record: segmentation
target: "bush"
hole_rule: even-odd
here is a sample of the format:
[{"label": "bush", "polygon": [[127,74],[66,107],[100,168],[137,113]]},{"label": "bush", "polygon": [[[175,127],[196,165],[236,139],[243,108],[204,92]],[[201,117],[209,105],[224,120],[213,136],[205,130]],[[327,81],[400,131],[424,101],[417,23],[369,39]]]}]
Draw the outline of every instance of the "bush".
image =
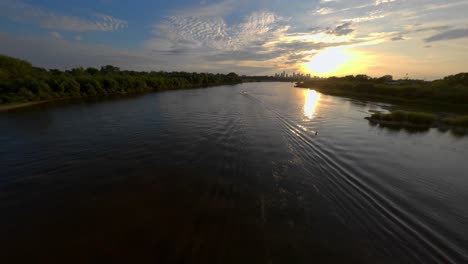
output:
[{"label": "bush", "polygon": [[436,119],[436,116],[432,114],[416,112],[408,112],[406,118],[409,122],[417,124],[425,124],[430,125],[434,123]]},{"label": "bush", "polygon": [[408,122],[413,124],[424,125],[431,125],[435,122],[436,118],[436,116],[431,114],[418,112],[408,112],[399,110],[388,114],[378,113],[371,115],[371,119],[378,120],[387,121],[404,122]]},{"label": "bush", "polygon": [[468,116],[462,116],[460,117],[456,117],[446,118],[442,120],[445,123],[452,126],[459,126],[468,127]]},{"label": "bush", "polygon": [[370,118],[376,120],[382,120],[382,118],[383,114],[379,113],[376,113],[372,114]]}]

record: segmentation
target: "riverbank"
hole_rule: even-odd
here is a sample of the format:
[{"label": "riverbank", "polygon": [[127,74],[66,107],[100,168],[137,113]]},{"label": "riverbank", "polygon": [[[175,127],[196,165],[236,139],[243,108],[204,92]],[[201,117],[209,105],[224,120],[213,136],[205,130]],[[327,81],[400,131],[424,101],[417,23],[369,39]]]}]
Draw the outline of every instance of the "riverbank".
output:
[{"label": "riverbank", "polygon": [[376,94],[370,94],[356,93],[345,91],[329,89],[323,87],[317,86],[304,87],[300,86],[295,87],[302,88],[306,88],[313,89],[321,93],[328,95],[345,97],[353,99],[368,101],[376,101],[384,103],[395,104],[411,107],[416,107],[423,110],[430,111],[436,110],[439,111],[445,111],[457,113],[462,114],[468,114],[468,104],[455,104],[442,102],[440,101],[426,100],[408,99],[391,96],[387,96]]},{"label": "riverbank", "polygon": [[[174,90],[181,90],[200,89],[213,87],[218,86],[224,86],[221,84],[219,85],[212,85],[199,87],[195,87],[176,89],[162,89],[128,93],[130,92],[124,92],[102,95],[88,96],[66,97],[57,98],[46,100],[16,103],[0,104],[0,113],[12,110],[15,110],[32,107],[45,104],[58,103],[71,103],[86,100],[86,101],[91,100],[114,99],[119,98],[126,98],[136,96],[141,96],[152,93],[169,91]],[[224,84],[227,85],[237,85],[235,84]]]},{"label": "riverbank", "polygon": [[443,79],[434,81],[412,80],[399,80],[393,81],[391,76],[376,78],[371,78],[365,75],[359,76],[348,76],[340,78],[334,77],[326,79],[312,80],[296,83],[296,87],[314,89],[322,93],[331,95],[348,97],[363,100],[372,100],[410,106],[427,109],[429,113],[434,108],[439,111],[447,111],[468,114],[468,74],[462,73],[456,75],[448,76]]},{"label": "riverbank", "polygon": [[397,110],[390,113],[375,113],[370,116],[365,118],[370,122],[374,124],[378,124],[383,126],[396,127],[403,127],[425,129],[433,128],[437,128],[441,130],[452,130],[458,133],[468,134],[468,116],[446,117],[438,116],[434,114],[418,112],[409,112]]},{"label": "riverbank", "polygon": [[221,74],[189,72],[166,72],[160,71],[142,72],[123,70],[110,65],[103,66],[99,69],[95,68],[77,68],[63,71],[59,70],[49,70],[36,67],[26,61],[6,56],[0,54],[0,107],[5,110],[9,110],[46,102],[64,99],[105,96],[120,94],[139,94],[155,91],[189,89],[214,86],[238,84],[242,82],[241,78],[235,73]]},{"label": "riverbank", "polygon": [[89,95],[70,97],[62,97],[44,100],[33,101],[25,102],[14,102],[3,104],[0,103],[0,112],[4,112],[7,111],[20,109],[50,103],[56,102],[78,100],[82,99],[84,100],[96,98],[118,97],[135,96],[143,95],[155,92],[161,92],[173,90],[203,89],[204,88],[227,85],[235,85],[241,83],[236,83],[234,84],[220,84],[204,86],[196,87],[188,87],[177,89],[168,89],[168,88],[153,90],[149,90],[134,92],[120,92],[108,94]]},{"label": "riverbank", "polygon": [[14,103],[10,104],[0,105],[0,112],[11,110],[28,107],[32,106],[56,101],[60,100],[61,99],[58,99],[54,100],[45,100],[32,102],[22,103]]}]

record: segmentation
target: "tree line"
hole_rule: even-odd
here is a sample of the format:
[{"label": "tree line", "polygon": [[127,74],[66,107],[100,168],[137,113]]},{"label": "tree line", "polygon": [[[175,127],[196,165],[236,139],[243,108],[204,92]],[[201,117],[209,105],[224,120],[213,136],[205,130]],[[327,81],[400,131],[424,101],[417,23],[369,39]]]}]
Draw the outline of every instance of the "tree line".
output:
[{"label": "tree line", "polygon": [[126,94],[165,90],[186,89],[240,83],[241,79],[236,73],[222,74],[154,71],[148,72],[125,71],[110,65],[104,66],[99,69],[93,68],[77,68],[63,71],[54,69],[48,70],[41,68],[35,67],[29,62],[0,54],[0,104],[67,98],[72,98],[118,94]]},{"label": "tree line", "polygon": [[451,104],[468,105],[468,73],[458,73],[460,74],[451,75],[438,80],[431,81],[417,80],[406,78],[395,81],[391,75],[387,75],[377,78],[372,78],[366,75],[351,75],[343,77],[331,77],[326,79],[305,81],[296,85],[299,87],[312,88],[333,94],[364,95],[370,97],[385,97],[399,99],[419,101],[427,101],[441,103]]}]

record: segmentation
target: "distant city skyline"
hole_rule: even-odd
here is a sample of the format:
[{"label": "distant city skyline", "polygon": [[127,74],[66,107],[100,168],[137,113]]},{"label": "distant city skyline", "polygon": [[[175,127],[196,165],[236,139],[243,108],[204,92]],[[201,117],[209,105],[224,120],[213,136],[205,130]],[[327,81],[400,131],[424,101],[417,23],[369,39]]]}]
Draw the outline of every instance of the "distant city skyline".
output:
[{"label": "distant city skyline", "polygon": [[291,74],[290,75],[287,71],[283,70],[283,72],[279,73],[275,73],[273,77],[280,78],[305,78],[309,79],[311,78],[311,74],[309,73],[303,73],[297,72],[299,73],[294,72]]},{"label": "distant city skyline", "polygon": [[274,75],[280,69],[291,73],[296,72],[320,76],[342,76],[352,74],[367,74],[374,77],[390,74],[400,79],[407,73],[414,78],[433,79],[468,70],[466,62],[468,51],[468,0],[450,0],[446,1],[426,0],[407,1],[403,0],[294,0],[288,1],[206,0],[142,1],[126,2],[102,0],[46,0],[1,0],[0,5],[0,53],[28,60],[39,67],[66,69],[77,67],[97,67],[108,64],[131,70],[218,72],[224,73],[235,72],[241,75]]}]

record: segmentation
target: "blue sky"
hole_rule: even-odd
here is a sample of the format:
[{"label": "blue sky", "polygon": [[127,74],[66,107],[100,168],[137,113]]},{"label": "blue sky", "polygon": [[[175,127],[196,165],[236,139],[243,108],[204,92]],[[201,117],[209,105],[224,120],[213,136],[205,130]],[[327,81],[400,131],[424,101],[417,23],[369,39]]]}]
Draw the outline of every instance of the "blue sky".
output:
[{"label": "blue sky", "polygon": [[297,0],[261,0],[257,1],[237,0],[160,1],[78,0],[65,1],[51,0],[0,0],[0,53],[29,60],[35,65],[48,68],[97,67],[107,64],[112,64],[125,69],[142,70],[179,70],[205,72],[227,72],[234,71],[240,74],[272,74],[283,70],[310,73],[323,76],[366,73],[375,76],[390,74],[400,78],[408,73],[411,77],[431,79],[468,70],[465,62],[468,57],[468,0],[435,1],[431,0],[320,0],[311,1]]}]

